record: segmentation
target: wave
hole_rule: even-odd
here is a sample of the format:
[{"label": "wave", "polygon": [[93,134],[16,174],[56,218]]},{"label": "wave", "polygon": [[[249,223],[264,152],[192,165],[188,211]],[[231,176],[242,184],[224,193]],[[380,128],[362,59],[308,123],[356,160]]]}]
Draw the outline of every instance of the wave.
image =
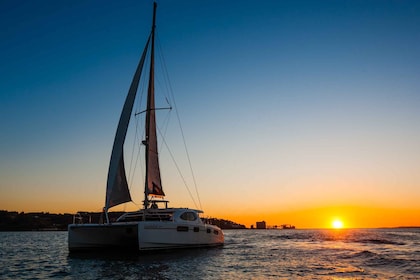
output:
[{"label": "wave", "polygon": [[265,238],[275,240],[303,240],[315,242],[320,241],[336,241],[360,243],[369,244],[378,244],[401,245],[407,245],[403,242],[395,241],[387,239],[381,238],[369,237],[361,238],[360,236],[344,235],[337,235],[329,234],[324,232],[312,233],[304,233],[300,234],[295,232],[295,233],[288,235],[271,235],[265,236]]},{"label": "wave", "polygon": [[358,258],[371,258],[376,257],[379,255],[375,253],[367,250],[363,250],[365,251],[358,252],[353,254],[351,257]]},{"label": "wave", "polygon": [[363,243],[376,244],[381,244],[398,245],[405,245],[405,243],[401,242],[393,241],[385,239],[358,239],[353,241],[354,242]]},{"label": "wave", "polygon": [[345,233],[337,234],[333,232],[325,231],[319,231],[317,232],[313,231],[308,232],[294,232],[289,234],[275,235],[270,235],[265,237],[269,239],[282,240],[304,240],[314,242],[321,241],[340,241],[348,243],[378,244],[383,245],[407,245],[400,240],[392,240],[384,238],[378,238],[378,236],[366,236],[365,232],[363,235],[348,231],[350,232]]},{"label": "wave", "polygon": [[414,259],[402,259],[397,256],[388,255],[375,253],[368,250],[363,250],[365,251],[358,252],[348,256],[344,259],[350,259],[356,262],[360,266],[366,266],[371,268],[376,269],[386,270],[394,272],[394,273],[398,271],[402,273],[415,274],[419,274],[420,270],[417,264],[418,260]]}]

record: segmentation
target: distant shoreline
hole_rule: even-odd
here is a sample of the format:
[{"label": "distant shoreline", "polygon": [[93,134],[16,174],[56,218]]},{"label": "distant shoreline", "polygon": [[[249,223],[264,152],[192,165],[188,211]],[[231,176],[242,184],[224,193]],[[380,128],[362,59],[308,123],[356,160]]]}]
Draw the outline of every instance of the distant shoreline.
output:
[{"label": "distant shoreline", "polygon": [[[74,214],[52,214],[48,212],[40,212],[28,213],[13,211],[0,210],[0,231],[67,231],[68,225],[74,223]],[[246,226],[228,220],[215,218],[205,218],[206,222],[219,226],[222,229],[246,229]],[[102,212],[83,212],[88,217],[89,223],[101,223]],[[109,212],[110,221],[114,221],[125,212]]]},{"label": "distant shoreline", "polygon": [[[68,225],[73,223],[74,214],[65,213],[63,214],[52,214],[48,212],[33,212],[27,213],[14,211],[0,210],[0,231],[67,231]],[[228,220],[215,218],[206,218],[210,223],[218,225],[221,228],[225,230],[234,229],[249,229],[245,226]],[[420,228],[420,224],[416,226],[404,226],[386,227],[364,228],[345,228],[348,229],[413,229]],[[91,216],[94,223],[98,223],[102,213],[98,212],[85,212],[86,214]],[[266,230],[318,230],[329,229],[327,228],[304,228],[294,229],[270,228]],[[125,212],[110,212],[110,217],[118,217]]]}]

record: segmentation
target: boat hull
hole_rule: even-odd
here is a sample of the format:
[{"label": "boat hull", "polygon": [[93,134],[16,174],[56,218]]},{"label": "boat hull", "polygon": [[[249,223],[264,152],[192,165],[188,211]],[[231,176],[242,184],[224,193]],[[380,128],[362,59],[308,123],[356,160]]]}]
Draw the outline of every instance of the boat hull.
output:
[{"label": "boat hull", "polygon": [[216,226],[205,224],[193,225],[186,223],[162,222],[146,222],[148,221],[139,223],[138,227],[139,249],[141,251],[169,249],[187,248],[219,246],[224,244],[224,236],[222,231]]},{"label": "boat hull", "polygon": [[129,250],[134,251],[138,250],[143,251],[172,249],[219,246],[224,244],[224,239],[223,232],[216,226],[205,224],[195,224],[181,223],[166,221],[141,221],[139,222],[105,224],[71,224],[68,228],[68,247],[70,252],[81,251],[104,250]]},{"label": "boat hull", "polygon": [[138,223],[116,223],[112,224],[72,224],[68,226],[68,247],[70,252],[90,250],[113,249],[136,250],[138,249]]}]

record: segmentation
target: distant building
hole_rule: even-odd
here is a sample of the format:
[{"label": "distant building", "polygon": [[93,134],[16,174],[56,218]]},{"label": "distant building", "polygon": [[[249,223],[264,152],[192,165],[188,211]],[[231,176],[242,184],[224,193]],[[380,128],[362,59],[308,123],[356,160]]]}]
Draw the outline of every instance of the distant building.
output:
[{"label": "distant building", "polygon": [[280,228],[285,229],[295,229],[295,226],[290,224],[284,224],[280,226],[282,227]]},{"label": "distant building", "polygon": [[260,221],[262,222],[256,222],[256,228],[259,229],[266,229],[266,222],[264,221]]}]

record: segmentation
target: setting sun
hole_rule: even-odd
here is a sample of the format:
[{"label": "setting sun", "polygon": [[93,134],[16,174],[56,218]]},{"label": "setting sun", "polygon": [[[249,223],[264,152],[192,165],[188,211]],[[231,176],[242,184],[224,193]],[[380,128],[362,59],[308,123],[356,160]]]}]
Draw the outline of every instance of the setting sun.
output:
[{"label": "setting sun", "polygon": [[341,220],[335,219],[334,221],[333,219],[332,226],[334,229],[339,229],[343,228],[343,222]]}]

